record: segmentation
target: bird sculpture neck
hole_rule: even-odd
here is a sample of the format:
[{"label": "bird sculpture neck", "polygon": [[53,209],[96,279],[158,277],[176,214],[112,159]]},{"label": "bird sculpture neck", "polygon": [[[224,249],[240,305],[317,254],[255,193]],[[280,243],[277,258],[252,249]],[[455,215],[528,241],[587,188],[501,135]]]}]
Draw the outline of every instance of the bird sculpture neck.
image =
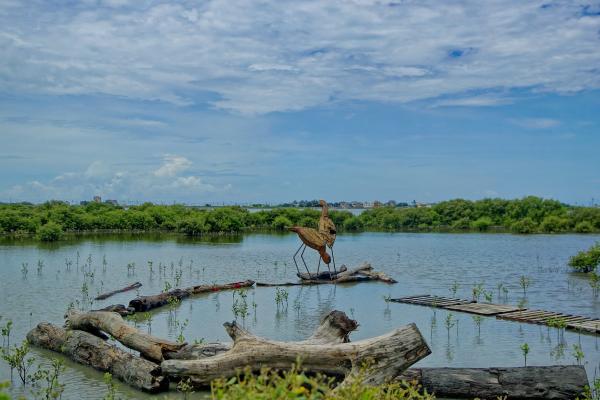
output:
[{"label": "bird sculpture neck", "polygon": [[327,203],[323,202],[321,203],[322,211],[322,216],[327,217],[328,215],[328,207]]}]

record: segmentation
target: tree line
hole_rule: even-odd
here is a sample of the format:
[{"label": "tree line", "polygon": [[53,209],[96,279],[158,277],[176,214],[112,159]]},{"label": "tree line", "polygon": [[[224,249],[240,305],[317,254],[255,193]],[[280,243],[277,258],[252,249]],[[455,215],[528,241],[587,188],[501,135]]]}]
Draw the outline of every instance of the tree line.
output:
[{"label": "tree line", "polygon": [[[209,209],[194,208],[181,205],[158,205],[150,203],[126,207],[104,203],[89,203],[85,205],[71,205],[57,200],[37,205],[26,203],[0,204],[0,235],[35,235],[41,240],[57,240],[65,233],[77,233],[103,231],[144,232],[158,231],[177,232],[193,236],[214,233],[229,233],[265,230],[283,230],[292,225],[316,227],[321,211],[310,208],[278,208],[253,212],[241,207],[224,207]],[[457,199],[441,202],[430,207],[410,208],[381,207],[368,210],[357,216],[348,211],[332,210],[329,214],[340,231],[416,231],[420,232],[441,231],[508,231],[521,234],[574,232],[581,233],[600,232],[600,208],[572,206],[553,200],[531,196],[520,199],[511,200],[497,199],[486,199],[474,201]]]}]

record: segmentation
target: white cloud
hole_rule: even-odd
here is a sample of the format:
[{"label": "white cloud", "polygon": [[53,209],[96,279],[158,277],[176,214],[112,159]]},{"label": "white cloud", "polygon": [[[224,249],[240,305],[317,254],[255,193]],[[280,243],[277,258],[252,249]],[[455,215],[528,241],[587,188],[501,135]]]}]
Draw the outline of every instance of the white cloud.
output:
[{"label": "white cloud", "polygon": [[45,201],[51,199],[74,200],[90,199],[95,195],[101,195],[104,199],[115,198],[121,200],[148,199],[173,199],[172,193],[177,189],[177,198],[193,199],[210,193],[228,190],[232,188],[230,184],[218,186],[205,182],[202,177],[193,175],[187,176],[176,176],[190,166],[191,162],[184,157],[173,155],[166,155],[163,163],[154,173],[141,168],[129,171],[117,170],[100,161],[94,161],[84,172],[69,172],[63,173],[45,182],[34,180],[23,184],[15,185],[5,190],[0,192],[0,198],[9,198],[15,200]]},{"label": "white cloud", "polygon": [[182,156],[178,156],[168,154],[163,157],[163,163],[158,169],[154,171],[154,175],[158,177],[170,177],[174,176],[180,172],[187,170],[192,164],[190,160]]},{"label": "white cloud", "polygon": [[454,98],[450,98],[436,101],[433,103],[433,107],[483,107],[503,105],[510,104],[514,99],[507,97],[496,96],[486,95],[482,95],[478,96],[464,97]]},{"label": "white cloud", "polygon": [[525,128],[534,129],[545,129],[555,127],[560,125],[560,121],[555,119],[547,118],[524,118],[520,119],[512,119],[511,121],[517,125]]},{"label": "white cloud", "polygon": [[[90,2],[56,8],[44,2],[10,2],[0,6],[0,46],[3,50],[0,65],[0,85],[6,93],[105,94],[145,100],[159,100],[187,106],[211,92],[219,98],[211,103],[216,107],[247,114],[303,109],[346,100],[405,102],[442,97],[448,106],[453,100],[448,97],[480,90],[519,89],[561,93],[600,88],[600,49],[598,35],[600,20],[583,1],[558,2],[544,8],[541,1],[506,0],[442,2],[432,0],[389,3],[377,0],[324,2],[320,1],[254,3],[228,0],[179,3],[102,0],[107,7],[96,7]],[[501,100],[483,96],[455,100],[455,105],[476,106],[502,104]]]}]

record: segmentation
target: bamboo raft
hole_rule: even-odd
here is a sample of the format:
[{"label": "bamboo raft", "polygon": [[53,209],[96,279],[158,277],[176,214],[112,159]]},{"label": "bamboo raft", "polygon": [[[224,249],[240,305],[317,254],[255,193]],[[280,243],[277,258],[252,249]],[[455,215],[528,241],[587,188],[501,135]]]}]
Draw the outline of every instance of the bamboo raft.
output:
[{"label": "bamboo raft", "polygon": [[595,319],[587,317],[548,311],[540,310],[532,310],[515,306],[500,304],[484,303],[480,303],[474,300],[470,300],[430,295],[415,295],[398,298],[388,300],[394,302],[440,308],[448,310],[487,316],[494,316],[498,319],[527,323],[552,326],[557,320],[564,324],[566,329],[595,334],[600,334],[600,319]]}]

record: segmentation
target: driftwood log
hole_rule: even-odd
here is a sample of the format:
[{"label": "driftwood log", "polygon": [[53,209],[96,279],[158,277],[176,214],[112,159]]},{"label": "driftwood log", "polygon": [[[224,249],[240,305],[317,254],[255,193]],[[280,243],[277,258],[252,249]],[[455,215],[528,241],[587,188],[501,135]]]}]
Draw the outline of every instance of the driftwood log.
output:
[{"label": "driftwood log", "polygon": [[115,294],[124,292],[140,288],[142,285],[140,282],[136,282],[123,288],[119,289],[99,295],[93,300],[103,300],[112,296]]},{"label": "driftwood log", "polygon": [[146,311],[166,305],[172,297],[178,300],[186,298],[193,295],[210,292],[215,292],[234,289],[244,288],[253,286],[255,282],[251,280],[245,280],[247,281],[229,283],[220,285],[200,285],[182,289],[176,289],[155,295],[147,296],[141,296],[134,299],[129,302],[129,307],[133,309],[137,312],[141,312]]},{"label": "driftwood log", "polygon": [[[332,311],[323,318],[321,323],[312,336],[305,340],[297,343],[312,344],[333,344],[346,343],[350,342],[349,334],[358,327],[358,323],[354,320],[349,319],[346,314],[340,311]],[[227,352],[232,349],[233,343],[204,343],[200,344],[191,344],[187,345],[175,352],[167,352],[164,357],[167,359],[192,360],[210,357]]]},{"label": "driftwood log", "polygon": [[297,282],[273,283],[257,283],[257,286],[290,286],[305,285],[328,284],[335,284],[366,281],[382,281],[388,283],[397,283],[397,281],[382,272],[374,271],[372,266],[368,263],[364,263],[364,264],[356,268],[350,270],[343,264],[336,274],[335,274],[328,271],[317,274],[301,273],[296,274],[301,280]]},{"label": "driftwood log", "polygon": [[441,397],[494,399],[504,396],[511,400],[527,400],[540,399],[571,400],[580,396],[588,382],[584,366],[541,366],[502,368],[432,368],[409,369],[397,379],[416,380],[429,392]]},{"label": "driftwood log", "polygon": [[[276,369],[287,369],[299,359],[306,370],[344,378],[352,377],[364,364],[371,364],[364,382],[368,384],[379,384],[398,375],[411,365],[431,353],[429,348],[415,324],[410,324],[383,335],[351,343],[328,343],[332,338],[340,335],[328,332],[332,329],[325,320],[310,339],[298,342],[280,342],[261,338],[253,335],[233,322],[224,324],[226,331],[234,342],[230,350],[207,358],[188,360],[167,360],[162,362],[161,366],[164,373],[172,376],[189,377],[196,386],[207,386],[214,378],[234,376],[247,366],[254,370],[266,367]],[[354,329],[356,321],[347,326]]]},{"label": "driftwood log", "polygon": [[40,323],[27,334],[27,339],[31,344],[63,354],[78,363],[89,366],[101,371],[109,372],[117,379],[135,388],[146,392],[155,393],[168,390],[169,384],[168,378],[163,375],[159,366],[152,362],[141,358],[109,344],[100,338],[87,332],[76,330],[67,330],[49,323]]},{"label": "driftwood log", "polygon": [[83,330],[94,334],[99,331],[110,335],[115,339],[124,345],[134,350],[139,351],[141,356],[152,361],[161,362],[164,358],[164,354],[168,352],[175,352],[184,347],[187,343],[178,343],[159,338],[148,334],[143,333],[126,323],[119,314],[114,312],[94,311],[83,313],[72,309],[67,312],[65,317],[67,327],[74,330]]},{"label": "driftwood log", "polygon": [[125,305],[121,304],[115,304],[117,305],[112,305],[96,310],[91,310],[94,311],[102,311],[115,312],[122,316],[122,317],[131,315],[135,314],[135,310],[134,309],[130,307],[126,307]]}]

